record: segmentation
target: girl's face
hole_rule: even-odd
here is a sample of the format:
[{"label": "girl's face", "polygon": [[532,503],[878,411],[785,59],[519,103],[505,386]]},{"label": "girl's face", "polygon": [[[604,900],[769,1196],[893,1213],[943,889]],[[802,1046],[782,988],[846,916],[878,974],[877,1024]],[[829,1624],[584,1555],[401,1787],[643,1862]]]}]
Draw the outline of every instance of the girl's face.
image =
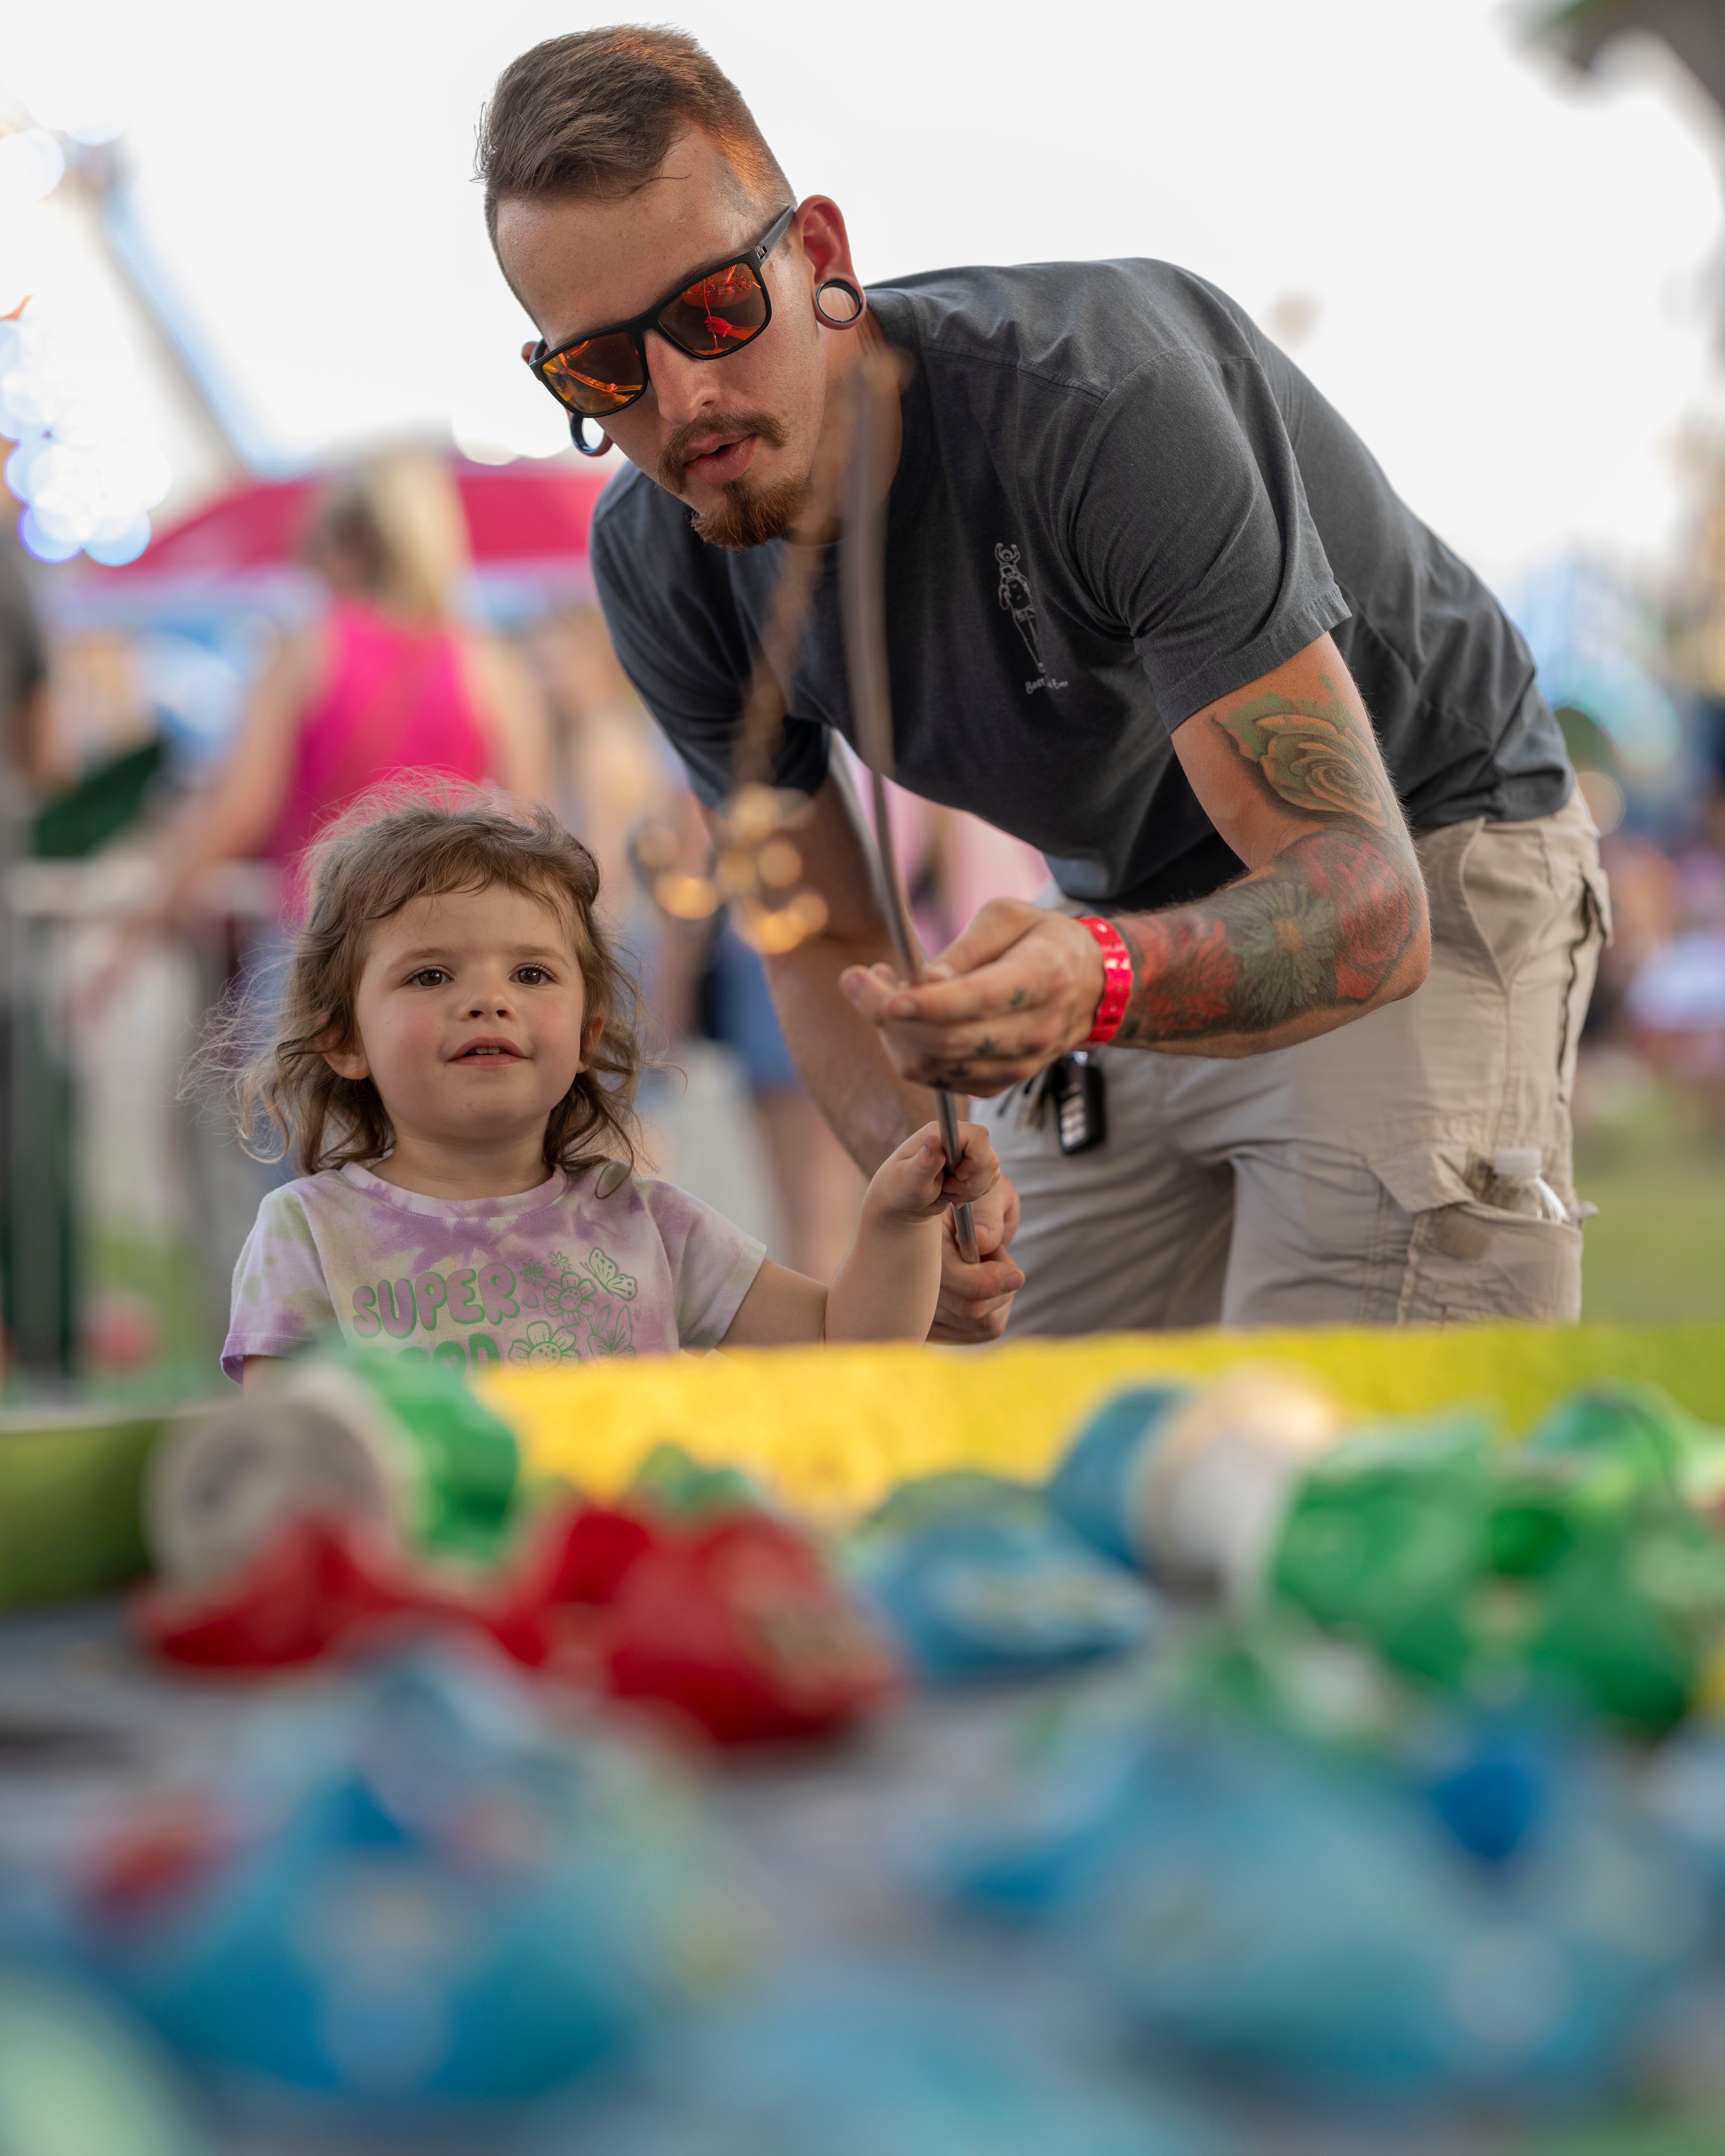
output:
[{"label": "girl's face", "polygon": [[501,885],[413,901],[375,931],[355,995],[357,1045],[326,1055],[338,1075],[373,1080],[400,1142],[456,1147],[470,1143],[489,1148],[542,1133],[547,1118],[579,1072],[603,1024],[603,1013],[587,1014],[581,973],[567,918],[548,901]]}]

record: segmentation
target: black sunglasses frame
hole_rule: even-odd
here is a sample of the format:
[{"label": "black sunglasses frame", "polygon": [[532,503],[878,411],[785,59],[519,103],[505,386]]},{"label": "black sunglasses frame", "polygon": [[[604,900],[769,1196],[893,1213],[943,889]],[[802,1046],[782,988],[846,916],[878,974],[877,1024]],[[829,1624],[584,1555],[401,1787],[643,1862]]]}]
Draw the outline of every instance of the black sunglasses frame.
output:
[{"label": "black sunglasses frame", "polygon": [[[527,362],[532,372],[564,410],[572,414],[572,428],[589,418],[600,426],[644,395],[651,383],[644,336],[653,328],[689,357],[703,361],[722,359],[754,342],[770,324],[772,317],[771,293],[762,271],[762,265],[786,232],[797,211],[793,203],[781,213],[759,243],[742,252],[685,276],[660,301],[632,319],[583,333],[550,351],[542,338]],[[716,352],[692,352],[660,324],[659,317],[693,286],[737,266],[748,269],[760,288],[766,312],[760,326],[740,343]],[[546,372],[549,362],[580,346],[604,337],[628,335],[635,345],[642,375],[641,388],[604,413],[583,413],[561,393]]]}]

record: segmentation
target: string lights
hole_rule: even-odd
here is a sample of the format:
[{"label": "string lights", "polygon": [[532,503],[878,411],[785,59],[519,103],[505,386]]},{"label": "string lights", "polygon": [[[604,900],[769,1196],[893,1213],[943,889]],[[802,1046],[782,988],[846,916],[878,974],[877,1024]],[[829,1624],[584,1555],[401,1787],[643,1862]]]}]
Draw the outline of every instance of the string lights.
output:
[{"label": "string lights", "polygon": [[791,834],[805,797],[752,783],[737,789],[715,825],[716,851],[706,868],[693,871],[684,865],[685,840],[674,823],[655,819],[639,828],[631,842],[632,861],[658,906],[675,920],[692,924],[708,919],[728,901],[734,927],[743,940],[765,956],[783,956],[826,927],[829,909],[819,892],[796,888],[803,870],[803,856]]},{"label": "string lights", "polygon": [[23,506],[18,535],[29,552],[45,562],[67,562],[81,552],[96,562],[116,567],[141,555],[151,537],[150,512],[168,492],[170,470],[141,419],[136,356],[122,334],[84,319],[61,275],[68,242],[59,204],[51,203],[66,172],[65,151],[55,136],[37,126],[0,134],[0,434],[14,444],[3,468],[6,485]]}]

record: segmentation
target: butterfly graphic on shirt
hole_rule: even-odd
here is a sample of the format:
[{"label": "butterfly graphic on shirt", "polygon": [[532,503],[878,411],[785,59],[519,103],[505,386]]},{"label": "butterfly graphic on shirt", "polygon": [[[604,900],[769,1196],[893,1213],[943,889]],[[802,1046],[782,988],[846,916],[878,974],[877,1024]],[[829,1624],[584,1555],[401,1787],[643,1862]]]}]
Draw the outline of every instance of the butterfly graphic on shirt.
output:
[{"label": "butterfly graphic on shirt", "polygon": [[600,1289],[624,1301],[632,1301],[637,1293],[638,1283],[635,1278],[627,1275],[601,1250],[596,1247],[589,1254],[588,1269]]}]

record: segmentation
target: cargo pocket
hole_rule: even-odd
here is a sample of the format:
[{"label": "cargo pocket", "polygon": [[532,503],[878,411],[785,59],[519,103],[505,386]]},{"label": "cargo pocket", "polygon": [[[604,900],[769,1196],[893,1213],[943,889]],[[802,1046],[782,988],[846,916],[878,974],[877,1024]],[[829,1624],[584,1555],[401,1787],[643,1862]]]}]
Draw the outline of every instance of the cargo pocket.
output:
[{"label": "cargo pocket", "polygon": [[1470,1202],[1418,1215],[1411,1241],[1397,1319],[1401,1323],[1445,1324],[1498,1320],[1574,1324],[1580,1317],[1582,1234],[1568,1222],[1548,1221]]},{"label": "cargo pocket", "polygon": [[1579,1226],[1485,1204],[1469,1188],[1458,1162],[1438,1149],[1421,1148],[1371,1163],[1404,1224],[1402,1235],[1382,1239],[1372,1316],[1379,1323],[1440,1325],[1512,1320],[1551,1323],[1575,1323],[1580,1312],[1582,1235]]}]

